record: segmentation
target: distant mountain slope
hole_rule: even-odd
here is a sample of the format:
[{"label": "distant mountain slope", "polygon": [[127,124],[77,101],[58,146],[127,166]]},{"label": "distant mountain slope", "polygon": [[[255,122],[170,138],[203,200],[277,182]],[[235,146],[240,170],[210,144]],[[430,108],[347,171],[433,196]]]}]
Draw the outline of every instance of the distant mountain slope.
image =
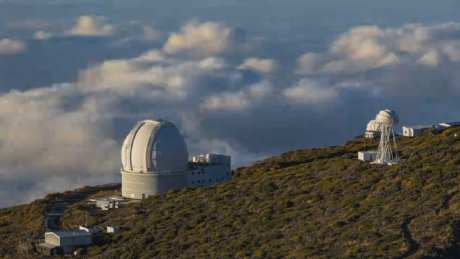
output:
[{"label": "distant mountain slope", "polygon": [[[356,159],[356,151],[376,147],[376,142],[357,138],[342,146],[292,151],[260,162],[252,166],[239,169],[231,182],[209,188],[180,190],[161,195],[108,212],[91,209],[84,201],[78,202],[67,209],[62,222],[64,227],[73,228],[85,223],[102,226],[109,225],[121,226],[122,230],[114,235],[105,234],[97,245],[88,250],[90,258],[175,258],[292,257],[296,258],[365,257],[409,258],[432,257],[443,258],[460,256],[460,128],[452,128],[441,133],[429,132],[417,138],[402,138],[399,142],[403,163],[396,166],[378,166],[361,162]],[[18,252],[33,254],[27,247],[25,239],[28,233],[39,234],[40,210],[51,201],[48,197],[31,204],[0,210],[0,235],[8,234],[12,241],[0,240],[0,256],[17,256]]]}]

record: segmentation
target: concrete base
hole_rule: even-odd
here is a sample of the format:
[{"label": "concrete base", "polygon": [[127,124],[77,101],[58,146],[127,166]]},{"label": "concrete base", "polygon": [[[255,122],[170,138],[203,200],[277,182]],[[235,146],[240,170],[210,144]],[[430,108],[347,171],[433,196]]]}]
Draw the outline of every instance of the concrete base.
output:
[{"label": "concrete base", "polygon": [[151,172],[143,173],[136,173],[128,172],[121,170],[122,180],[122,196],[127,198],[136,199],[141,199],[146,198],[150,196],[162,193],[175,189],[179,189],[187,187],[188,183],[187,174],[186,172],[176,173],[155,173]]}]

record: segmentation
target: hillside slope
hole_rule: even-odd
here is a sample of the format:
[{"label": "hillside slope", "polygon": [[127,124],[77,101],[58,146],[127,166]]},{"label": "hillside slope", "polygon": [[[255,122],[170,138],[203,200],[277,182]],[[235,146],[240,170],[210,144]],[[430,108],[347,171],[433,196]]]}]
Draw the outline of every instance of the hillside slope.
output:
[{"label": "hillside slope", "polygon": [[[126,205],[119,209],[108,212],[93,210],[85,201],[77,202],[66,210],[63,219],[63,227],[72,228],[84,223],[101,226],[110,225],[120,226],[122,230],[114,235],[105,234],[96,246],[89,248],[88,253],[90,258],[175,258],[292,257],[296,258],[369,257],[410,258],[431,257],[435,258],[458,257],[460,252],[460,128],[452,128],[440,133],[429,132],[417,138],[403,138],[399,141],[403,163],[395,166],[384,166],[372,165],[356,160],[356,151],[375,148],[376,142],[357,138],[342,146],[293,151],[260,162],[250,167],[238,169],[233,181],[208,188],[179,190],[147,199],[142,202]],[[34,256],[33,251],[17,244],[25,243],[23,234],[39,232],[38,219],[40,212],[50,201],[48,197],[31,204],[0,210],[0,235],[9,234],[17,237],[11,241],[0,240],[0,256],[16,256],[20,252]],[[34,220],[28,225],[23,224],[26,217]]]}]

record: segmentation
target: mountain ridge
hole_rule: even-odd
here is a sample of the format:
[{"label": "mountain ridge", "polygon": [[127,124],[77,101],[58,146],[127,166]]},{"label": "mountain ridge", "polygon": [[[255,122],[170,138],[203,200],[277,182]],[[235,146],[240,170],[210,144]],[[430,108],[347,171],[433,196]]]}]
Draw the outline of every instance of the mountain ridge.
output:
[{"label": "mountain ridge", "polygon": [[[117,233],[103,235],[97,244],[88,248],[88,258],[134,258],[209,257],[228,258],[287,257],[302,258],[306,257],[323,258],[337,257],[436,258],[456,258],[460,253],[460,137],[460,128],[450,128],[441,132],[429,131],[418,137],[398,139],[402,161],[399,165],[389,166],[373,165],[356,160],[356,152],[377,147],[377,141],[359,137],[339,146],[297,150],[285,153],[236,170],[233,181],[208,188],[183,189],[152,197],[138,203],[130,203],[118,209],[105,212],[92,209],[85,200],[90,197],[98,197],[116,193],[116,188],[107,190],[87,189],[95,191],[83,199],[72,204],[65,210],[61,224],[64,229],[73,229],[83,224],[98,226],[115,225],[122,229]],[[0,236],[9,236],[0,241],[0,256],[8,258],[20,255],[33,258],[39,255],[33,251],[32,239],[43,234],[43,210],[64,194],[52,194],[29,204],[0,210]]]}]

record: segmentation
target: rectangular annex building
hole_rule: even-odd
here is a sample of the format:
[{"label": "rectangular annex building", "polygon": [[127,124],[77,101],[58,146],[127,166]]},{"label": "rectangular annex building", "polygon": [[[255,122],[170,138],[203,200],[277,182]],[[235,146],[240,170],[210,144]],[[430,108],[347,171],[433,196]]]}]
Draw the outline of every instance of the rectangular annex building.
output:
[{"label": "rectangular annex building", "polygon": [[413,137],[419,135],[426,130],[435,129],[435,126],[433,125],[415,125],[413,126],[403,126],[402,129],[403,136],[408,137]]},{"label": "rectangular annex building", "polygon": [[75,231],[77,230],[70,231],[64,231],[66,230],[61,231],[45,232],[45,244],[48,246],[60,247],[64,253],[72,252],[73,249],[77,247],[83,247],[88,246],[92,244],[92,234],[85,231]]}]

